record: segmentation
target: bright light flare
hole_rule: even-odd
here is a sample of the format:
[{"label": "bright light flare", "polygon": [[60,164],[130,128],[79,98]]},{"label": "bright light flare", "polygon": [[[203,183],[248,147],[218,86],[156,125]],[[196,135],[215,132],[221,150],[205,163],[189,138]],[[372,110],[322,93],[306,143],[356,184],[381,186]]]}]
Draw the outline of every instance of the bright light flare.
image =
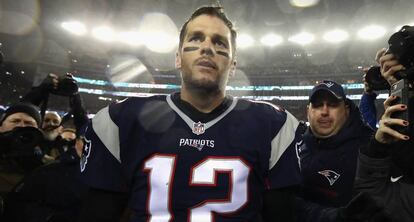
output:
[{"label": "bright light flare", "polygon": [[148,49],[154,52],[161,53],[168,53],[174,50],[178,45],[178,28],[169,16],[163,13],[147,13],[143,18],[140,24],[138,31],[142,34],[143,42]]},{"label": "bright light flare", "polygon": [[367,40],[374,40],[382,37],[385,35],[386,31],[384,27],[376,25],[371,25],[361,29],[357,34],[360,39]]},{"label": "bright light flare", "polygon": [[310,7],[318,4],[319,2],[319,0],[291,0],[289,1],[292,6],[299,7]]},{"label": "bright light flare", "polygon": [[122,32],[118,34],[118,39],[119,41],[129,45],[136,46],[142,45],[144,41],[142,34],[136,31],[130,31],[128,32]]},{"label": "bright light flare", "polygon": [[111,42],[115,40],[115,35],[114,31],[110,28],[105,26],[102,26],[100,27],[95,28],[92,30],[92,34],[95,38],[105,42]]},{"label": "bright light flare", "polygon": [[279,35],[273,34],[268,34],[264,36],[263,36],[260,41],[264,45],[272,47],[281,44],[283,42],[283,38]]},{"label": "bright light flare", "polygon": [[291,42],[301,45],[306,45],[312,43],[315,39],[314,35],[310,33],[306,32],[302,32],[289,38],[288,40]]},{"label": "bright light flare", "polygon": [[236,40],[237,42],[237,47],[242,48],[247,48],[253,45],[255,41],[254,40],[250,35],[246,34],[242,34],[238,35]]},{"label": "bright light flare", "polygon": [[62,22],[61,25],[62,28],[75,35],[81,36],[86,34],[87,32],[86,26],[82,23],[78,21],[70,21],[68,22]]},{"label": "bright light flare", "polygon": [[339,43],[344,41],[348,39],[349,38],[349,34],[346,31],[338,29],[336,29],[325,33],[323,37],[323,39],[327,41],[327,42],[334,43]]}]

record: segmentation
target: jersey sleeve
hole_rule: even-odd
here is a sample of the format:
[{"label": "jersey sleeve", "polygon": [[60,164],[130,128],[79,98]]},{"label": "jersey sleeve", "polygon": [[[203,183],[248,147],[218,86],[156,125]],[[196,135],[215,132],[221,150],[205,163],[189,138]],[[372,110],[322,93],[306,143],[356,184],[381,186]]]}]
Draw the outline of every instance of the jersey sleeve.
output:
[{"label": "jersey sleeve", "polygon": [[110,107],[106,107],[98,112],[89,124],[85,134],[84,147],[81,159],[81,173],[82,179],[88,186],[99,189],[118,192],[127,192],[127,186],[126,179],[123,175],[121,168],[120,152],[119,133],[119,129],[110,114]]},{"label": "jersey sleeve", "polygon": [[271,143],[271,153],[269,163],[269,171],[270,171],[268,180],[270,189],[275,189],[298,185],[301,183],[300,168],[300,163],[297,152],[297,147],[303,144],[301,132],[299,127],[299,122],[293,115],[286,111],[277,111],[283,114],[278,117],[284,116],[285,121],[277,124],[278,125],[276,132],[277,132]]}]

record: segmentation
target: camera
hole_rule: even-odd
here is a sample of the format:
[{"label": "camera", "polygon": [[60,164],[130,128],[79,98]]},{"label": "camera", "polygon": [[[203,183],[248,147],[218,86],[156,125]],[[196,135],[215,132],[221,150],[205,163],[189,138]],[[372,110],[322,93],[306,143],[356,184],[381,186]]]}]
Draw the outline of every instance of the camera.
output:
[{"label": "camera", "polygon": [[400,30],[391,36],[388,41],[389,46],[386,53],[392,53],[398,62],[405,67],[405,70],[397,72],[394,76],[398,81],[391,86],[388,83],[381,75],[379,66],[371,67],[367,73],[366,80],[369,86],[374,90],[390,90],[390,95],[397,96],[398,99],[393,102],[393,104],[403,104],[407,106],[407,110],[403,112],[397,112],[393,113],[392,118],[402,119],[407,121],[411,124],[407,127],[392,127],[405,135],[409,135],[412,139],[414,136],[414,72],[414,26],[403,26]]},{"label": "camera", "polygon": [[66,75],[62,76],[59,76],[58,79],[58,87],[55,89],[51,89],[51,91],[50,92],[56,95],[65,96],[71,96],[75,95],[78,91],[78,87],[77,82],[71,75]]},{"label": "camera", "polygon": [[[395,74],[395,77],[397,80],[406,79],[413,81],[414,79],[414,26],[403,26],[400,30],[392,35],[391,36],[388,41],[389,46],[386,52],[386,54],[392,53],[401,65],[403,65],[406,69]],[[366,75],[366,80],[370,88],[374,90],[387,90],[391,87],[385,79],[381,75],[379,66],[374,66],[369,69]]]}]

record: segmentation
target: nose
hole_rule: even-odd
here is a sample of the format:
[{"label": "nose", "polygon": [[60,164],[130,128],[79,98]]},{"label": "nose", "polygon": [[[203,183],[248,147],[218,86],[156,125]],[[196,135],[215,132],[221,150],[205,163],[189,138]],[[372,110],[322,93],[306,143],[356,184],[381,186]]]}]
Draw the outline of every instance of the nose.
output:
[{"label": "nose", "polygon": [[207,55],[211,56],[215,54],[214,53],[213,44],[211,43],[212,42],[207,40],[203,42],[201,46],[201,54],[203,55]]},{"label": "nose", "polygon": [[329,115],[329,108],[327,104],[323,104],[323,106],[321,108],[321,114],[325,116],[328,115]]}]

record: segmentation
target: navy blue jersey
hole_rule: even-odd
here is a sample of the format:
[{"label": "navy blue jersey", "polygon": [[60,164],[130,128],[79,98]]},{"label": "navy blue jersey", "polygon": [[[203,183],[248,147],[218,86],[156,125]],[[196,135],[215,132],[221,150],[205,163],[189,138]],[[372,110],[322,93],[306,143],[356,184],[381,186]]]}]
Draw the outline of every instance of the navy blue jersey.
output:
[{"label": "navy blue jersey", "polygon": [[199,222],[250,221],[257,217],[261,208],[262,195],[266,189],[276,189],[300,184],[299,164],[295,147],[299,138],[296,132],[298,121],[289,113],[269,103],[247,101],[234,98],[226,109],[209,122],[202,123],[186,115],[168,95],[143,98],[130,98],[120,103],[110,105],[97,113],[86,133],[86,143],[82,160],[81,169],[84,180],[91,187],[113,191],[130,193],[129,207],[134,210],[133,221],[195,221]]}]

